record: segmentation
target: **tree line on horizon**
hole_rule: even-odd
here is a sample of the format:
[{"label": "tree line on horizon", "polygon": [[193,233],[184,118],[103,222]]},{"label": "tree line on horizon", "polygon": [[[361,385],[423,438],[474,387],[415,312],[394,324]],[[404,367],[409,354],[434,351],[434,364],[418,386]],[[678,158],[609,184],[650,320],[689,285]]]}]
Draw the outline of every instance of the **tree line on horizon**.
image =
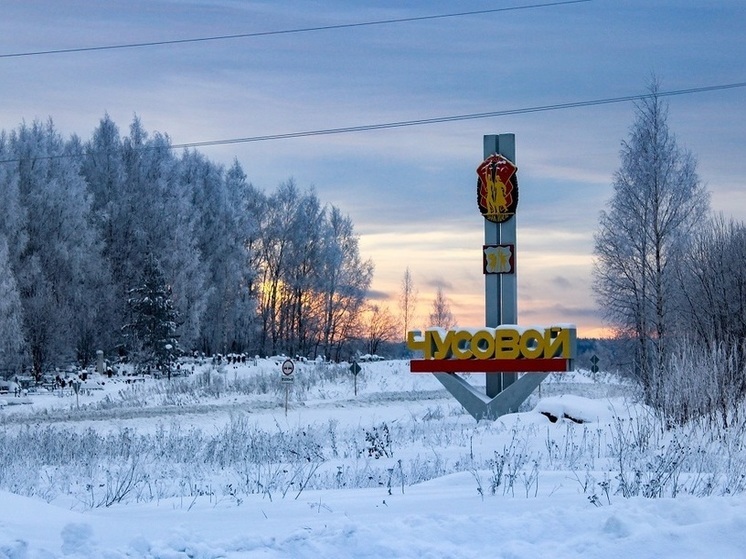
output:
[{"label": "tree line on horizon", "polygon": [[124,137],[107,114],[86,143],[76,136],[64,140],[51,120],[20,125],[16,130],[0,132],[0,369],[7,373],[31,369],[35,375],[72,363],[89,364],[99,348],[111,359],[136,357],[148,345],[142,313],[153,312],[147,288],[168,296],[174,325],[169,334],[182,350],[215,353],[285,354],[339,358],[355,333],[359,333],[358,315],[365,305],[374,265],[361,257],[352,220],[333,205],[323,203],[313,189],[301,190],[292,179],[280,184],[274,192],[265,193],[251,184],[237,160],[226,169],[193,149],[175,153],[166,134],[147,132],[136,116]]}]

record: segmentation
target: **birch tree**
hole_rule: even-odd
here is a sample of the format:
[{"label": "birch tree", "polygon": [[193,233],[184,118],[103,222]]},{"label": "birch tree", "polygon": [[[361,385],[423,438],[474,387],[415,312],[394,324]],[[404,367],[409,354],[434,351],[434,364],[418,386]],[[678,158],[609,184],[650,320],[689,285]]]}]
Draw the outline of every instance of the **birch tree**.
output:
[{"label": "birch tree", "polygon": [[664,368],[669,342],[674,334],[671,330],[675,322],[676,304],[679,299],[675,280],[682,255],[690,240],[697,221],[707,215],[709,209],[708,194],[698,178],[695,160],[691,153],[679,147],[668,126],[668,110],[658,94],[660,85],[653,81],[649,94],[636,104],[636,117],[627,140],[622,143],[620,167],[614,175],[612,196],[607,210],[601,212],[595,243],[594,289],[599,303],[609,324],[621,334],[635,341],[633,372],[639,379],[647,397],[651,398],[653,385],[660,385],[658,376]]},{"label": "birch tree", "polygon": [[262,219],[259,267],[261,271],[260,286],[261,300],[260,309],[262,324],[262,350],[275,355],[282,344],[281,331],[281,314],[288,263],[288,255],[292,241],[292,230],[299,197],[299,191],[294,181],[290,180],[281,184],[275,193],[270,196],[262,208]]},{"label": "birch tree", "polygon": [[401,281],[401,287],[399,295],[399,309],[403,330],[403,339],[406,340],[408,331],[411,328],[416,310],[418,298],[418,292],[415,286],[411,271],[409,267],[407,267]]},{"label": "birch tree", "polygon": [[324,229],[327,217],[327,213],[315,192],[310,190],[298,198],[291,230],[291,242],[288,247],[285,285],[281,317],[282,329],[287,348],[290,354],[299,353],[305,355],[310,354],[316,345],[323,318],[323,312],[318,295],[321,289],[320,273],[324,265],[322,258]]},{"label": "birch tree", "polygon": [[321,295],[323,299],[323,312],[321,336],[321,345],[326,356],[333,355],[339,358],[343,344],[351,339],[353,333],[359,326],[360,316],[373,275],[373,261],[362,259],[359,250],[359,241],[350,218],[343,215],[338,208],[331,206],[325,230],[322,266],[321,271]]}]

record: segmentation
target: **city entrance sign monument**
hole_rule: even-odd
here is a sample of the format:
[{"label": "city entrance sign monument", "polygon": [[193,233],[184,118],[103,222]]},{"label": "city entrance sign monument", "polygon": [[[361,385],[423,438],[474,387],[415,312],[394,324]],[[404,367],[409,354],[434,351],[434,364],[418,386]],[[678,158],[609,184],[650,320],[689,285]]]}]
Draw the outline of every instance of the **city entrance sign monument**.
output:
[{"label": "city entrance sign monument", "polygon": [[[576,348],[576,328],[571,323],[537,327],[521,327],[517,326],[516,215],[518,200],[517,167],[515,163],[515,135],[509,134],[484,136],[484,159],[477,169],[477,204],[484,218],[485,241],[482,250],[482,266],[485,279],[485,328],[446,330],[435,328],[407,333],[408,349],[422,353],[423,358],[411,360],[410,369],[413,373],[432,373],[475,419],[494,418],[517,411],[519,407],[550,372],[572,371]],[[469,373],[486,372],[485,395],[456,373]]]}]

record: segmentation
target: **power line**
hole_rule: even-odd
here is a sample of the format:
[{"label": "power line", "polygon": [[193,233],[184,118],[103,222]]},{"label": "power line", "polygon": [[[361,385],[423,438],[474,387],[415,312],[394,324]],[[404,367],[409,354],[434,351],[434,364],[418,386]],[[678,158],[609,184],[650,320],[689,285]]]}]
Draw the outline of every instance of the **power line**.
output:
[{"label": "power line", "polygon": [[[168,149],[182,149],[279,140],[362,132],[409,127],[469,120],[474,120],[578,108],[621,103],[641,100],[655,96],[660,97],[670,97],[742,88],[746,87],[746,82],[734,82],[734,83],[710,85],[700,87],[614,97],[535,106],[505,110],[444,116],[411,120],[405,120],[382,123],[332,128],[225,139],[211,140],[168,145]],[[60,154],[56,155],[38,157],[35,159],[54,159],[72,157],[79,157],[83,154]],[[19,163],[21,158],[0,160],[0,163]],[[162,149],[162,145],[156,148],[147,146],[139,149]]]},{"label": "power line", "polygon": [[[306,137],[330,135],[409,127],[469,120],[473,120],[542,112],[619,103],[640,100],[654,96],[649,93],[608,98],[562,103],[496,111],[455,115],[354,126],[265,135],[177,144],[172,145],[172,149],[191,148],[290,139]],[[737,83],[713,85],[700,87],[660,92],[655,93],[659,98],[740,88],[746,87],[746,81]]]},{"label": "power line", "polygon": [[95,46],[66,48],[0,54],[0,59],[7,58],[14,58],[111,50],[161,46],[203,42],[230,40],[245,38],[253,38],[270,36],[307,33],[343,29],[385,25],[480,15],[492,14],[502,12],[544,8],[590,2],[594,0],[565,0],[555,2],[539,3],[527,5],[441,14],[369,21],[344,24],[338,24],[301,28],[221,35],[193,38]]}]

